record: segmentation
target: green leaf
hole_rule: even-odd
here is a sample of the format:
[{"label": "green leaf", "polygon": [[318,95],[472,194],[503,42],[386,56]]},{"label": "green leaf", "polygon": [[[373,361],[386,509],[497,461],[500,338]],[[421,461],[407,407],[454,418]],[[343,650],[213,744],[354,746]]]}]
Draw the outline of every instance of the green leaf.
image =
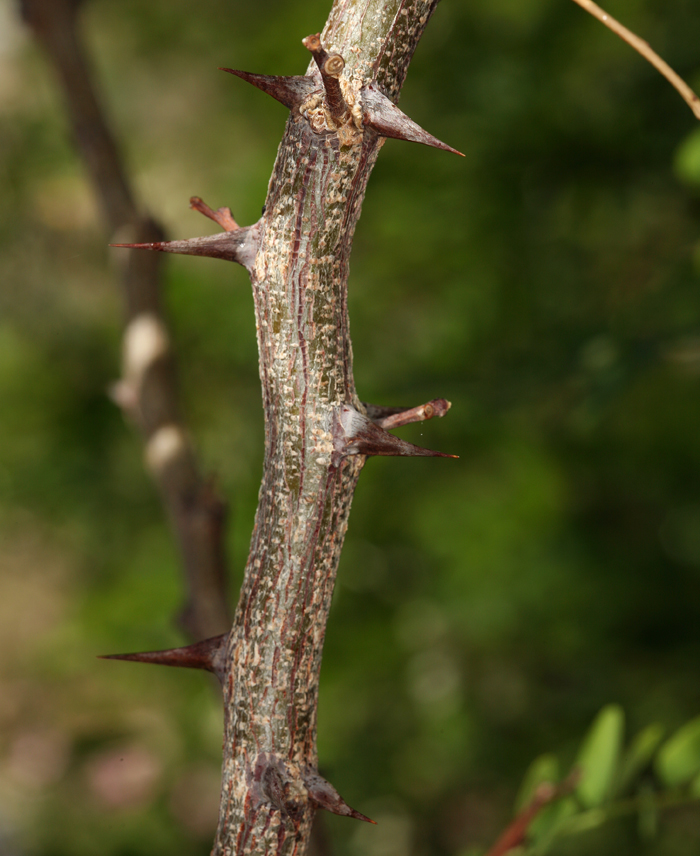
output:
[{"label": "green leaf", "polygon": [[687,782],[700,771],[700,717],[696,717],[678,730],[662,747],[657,756],[655,767],[657,772],[665,784],[672,787],[678,786]]},{"label": "green leaf", "polygon": [[519,813],[531,802],[538,786],[545,782],[556,784],[559,779],[559,761],[553,754],[542,754],[531,763],[526,772],[519,790],[515,803],[515,812]]},{"label": "green leaf", "polygon": [[665,734],[665,728],[657,723],[645,728],[635,736],[622,760],[614,790],[616,794],[624,793],[651,761]]},{"label": "green leaf", "polygon": [[594,721],[580,749],[576,764],[581,769],[581,776],[577,789],[577,796],[586,807],[595,807],[601,805],[609,795],[618,765],[624,730],[624,713],[618,705],[608,705],[602,709]]}]

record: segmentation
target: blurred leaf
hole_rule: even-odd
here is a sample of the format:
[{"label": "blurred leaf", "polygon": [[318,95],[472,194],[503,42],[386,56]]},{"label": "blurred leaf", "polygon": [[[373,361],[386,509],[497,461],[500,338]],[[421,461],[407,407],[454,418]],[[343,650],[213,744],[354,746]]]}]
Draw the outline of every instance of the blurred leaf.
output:
[{"label": "blurred leaf", "polygon": [[623,738],[624,726],[624,713],[618,705],[608,705],[602,709],[594,721],[582,745],[576,763],[581,769],[581,776],[577,789],[577,795],[586,807],[595,807],[601,805],[609,794],[617,767]]},{"label": "blurred leaf", "polygon": [[694,129],[685,139],[678,148],[675,158],[675,170],[680,179],[690,185],[696,186],[700,186],[700,129]]},{"label": "blurred leaf", "polygon": [[647,766],[651,761],[665,734],[665,729],[662,725],[655,723],[645,728],[635,736],[623,757],[614,790],[615,794],[621,794],[625,792],[633,781]]},{"label": "blurred leaf", "polygon": [[700,774],[698,774],[691,783],[690,788],[690,792],[691,796],[695,797],[700,798]]},{"label": "blurred leaf", "polygon": [[644,839],[650,839],[656,836],[658,829],[658,808],[656,803],[654,789],[649,783],[642,782],[639,791],[639,802],[638,825],[640,837]]},{"label": "blurred leaf", "polygon": [[515,802],[515,812],[519,813],[531,802],[538,786],[545,782],[556,784],[559,779],[559,761],[552,753],[539,756],[532,762],[525,774]]},{"label": "blurred leaf", "polygon": [[578,814],[579,810],[575,800],[569,797],[552,804],[542,811],[531,825],[528,831],[528,837],[532,842],[537,844],[533,852],[539,855],[547,852],[551,843],[561,829],[562,825]]},{"label": "blurred leaf", "polygon": [[656,770],[665,784],[672,787],[678,786],[687,782],[700,771],[700,716],[683,725],[663,746],[659,752],[656,761]]}]

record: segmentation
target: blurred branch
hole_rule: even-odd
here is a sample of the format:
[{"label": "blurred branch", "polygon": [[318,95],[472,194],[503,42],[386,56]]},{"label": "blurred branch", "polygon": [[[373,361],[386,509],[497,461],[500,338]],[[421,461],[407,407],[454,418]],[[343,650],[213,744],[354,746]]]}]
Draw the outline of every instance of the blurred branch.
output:
[{"label": "blurred branch", "polygon": [[571,793],[576,786],[579,778],[579,771],[575,770],[569,777],[556,786],[549,782],[544,782],[537,787],[532,799],[513,820],[485,856],[505,856],[523,844],[530,826],[543,809],[555,801]]},{"label": "blurred branch", "polygon": [[[138,427],[145,442],[145,459],[161,494],[182,555],[188,592],[180,623],[192,638],[210,637],[227,631],[231,624],[226,595],[226,562],[223,543],[226,508],[210,480],[203,478],[180,413],[175,364],[161,301],[161,254],[154,253],[130,254],[123,264],[121,279],[126,311],[123,356],[123,379],[114,385],[112,397]],[[121,239],[145,242],[164,240],[162,227],[136,206],[116,144],[101,109],[79,33],[77,16],[81,0],[21,0],[22,14],[49,59],[61,83],[77,145],[110,230]]]},{"label": "blurred branch", "polygon": [[[545,856],[556,841],[566,837],[584,833],[612,820],[638,814],[643,811],[659,812],[697,805],[700,800],[699,796],[669,792],[656,795],[643,794],[614,803],[578,812],[555,825],[546,835],[527,851],[528,856]],[[486,856],[495,856],[490,851]]]},{"label": "blurred branch", "polygon": [[678,74],[643,40],[607,13],[591,0],[574,0],[579,6],[596,18],[636,50],[668,80],[686,102],[696,117],[700,120],[700,99]]}]

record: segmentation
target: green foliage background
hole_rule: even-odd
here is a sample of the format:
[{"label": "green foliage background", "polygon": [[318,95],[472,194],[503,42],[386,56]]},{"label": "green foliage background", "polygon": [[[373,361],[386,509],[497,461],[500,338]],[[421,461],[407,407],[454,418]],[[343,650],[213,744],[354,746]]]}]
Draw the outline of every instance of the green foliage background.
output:
[{"label": "green foliage background", "polygon": [[[631,733],[659,720],[670,732],[700,712],[700,131],[687,107],[650,66],[568,0],[443,0],[415,56],[400,104],[418,123],[467,154],[465,159],[389,140],[371,180],[352,259],[350,298],[358,390],[365,401],[412,405],[443,395],[454,403],[446,419],[403,429],[405,439],[461,455],[458,461],[371,459],[357,493],[328,633],[321,688],[319,748],[323,770],[350,803],[381,822],[376,828],[324,816],[326,830],[340,856],[463,856],[480,853],[508,820],[519,782],[533,756],[555,750],[567,766],[594,714],[607,702],[623,705]],[[182,596],[177,558],[135,436],[104,392],[118,374],[121,312],[114,261],[69,134],[59,91],[8,0],[0,2],[0,562],[0,852],[49,856],[159,856],[208,852],[215,818],[221,722],[216,692],[203,676],[97,661],[98,653],[164,647],[182,642],[171,621]],[[309,59],[299,41],[324,23],[329,0],[149,0],[93,0],[86,5],[84,28],[106,105],[140,196],[175,238],[207,233],[209,224],[186,207],[191,194],[231,208],[243,225],[257,220],[285,118],[284,108],[215,68],[225,65],[267,73],[302,73]],[[261,470],[262,426],[252,305],[245,271],[218,261],[174,257],[167,265],[167,305],[174,326],[187,415],[207,469],[216,472],[232,508],[229,548],[237,588],[247,551]],[[700,86],[700,12],[694,0],[609,0],[608,10],[641,34],[693,85]],[[640,840],[634,820],[620,820],[561,844],[557,853],[684,856],[700,849],[700,811],[692,809],[663,814],[657,837]]]}]

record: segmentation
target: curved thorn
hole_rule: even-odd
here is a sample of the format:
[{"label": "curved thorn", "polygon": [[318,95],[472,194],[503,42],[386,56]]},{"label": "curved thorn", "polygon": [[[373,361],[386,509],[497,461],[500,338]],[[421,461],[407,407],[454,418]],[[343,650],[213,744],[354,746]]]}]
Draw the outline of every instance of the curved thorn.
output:
[{"label": "curved thorn", "polygon": [[99,659],[108,659],[205,670],[214,673],[221,681],[224,668],[224,658],[228,633],[218,636],[203,640],[188,646],[165,650],[125,654],[101,655]]},{"label": "curved thorn", "polygon": [[310,799],[320,807],[334,814],[353,818],[376,825],[375,821],[352,808],[346,803],[331,784],[316,771],[312,769],[307,769],[303,776]]},{"label": "curved thorn", "polygon": [[388,430],[411,423],[443,417],[451,407],[451,403],[445,399],[436,399],[413,408],[397,407],[386,407],[363,403],[369,418],[381,428]]},{"label": "curved thorn", "polygon": [[256,74],[229,68],[220,68],[218,69],[234,75],[242,79],[271,96],[289,109],[298,108],[311,93],[320,87],[311,78],[304,76],[275,76]]},{"label": "curved thorn", "polygon": [[389,433],[349,405],[342,405],[337,413],[337,421],[333,431],[336,459],[350,455],[383,456],[412,456],[457,458],[458,456],[427,449],[407,442]]},{"label": "curved thorn", "polygon": [[427,132],[407,116],[372,83],[361,90],[362,108],[364,125],[373,128],[382,136],[409,141],[416,142],[464,156],[462,153],[442,142]]}]

